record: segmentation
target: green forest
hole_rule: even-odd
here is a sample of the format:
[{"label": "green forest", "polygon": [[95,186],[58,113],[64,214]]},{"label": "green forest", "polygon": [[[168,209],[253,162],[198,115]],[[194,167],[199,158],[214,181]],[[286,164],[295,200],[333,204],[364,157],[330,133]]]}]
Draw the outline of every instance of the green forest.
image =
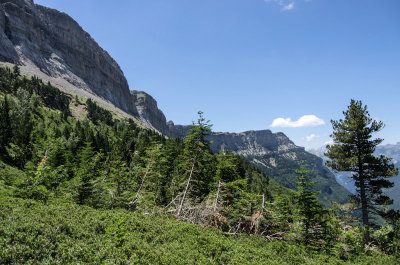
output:
[{"label": "green forest", "polygon": [[[211,124],[200,111],[188,135],[183,139],[169,139],[152,130],[145,128],[133,119],[121,117],[103,108],[93,100],[65,93],[35,77],[22,76],[17,66],[12,69],[0,67],[0,264],[227,264],[398,264],[400,260],[400,214],[382,207],[379,213],[385,218],[376,223],[371,217],[363,227],[356,197],[345,204],[332,203],[328,209],[319,202],[310,177],[314,173],[304,166],[296,170],[298,185],[295,192],[278,184],[244,159],[223,150],[213,154],[205,137],[213,129]],[[336,155],[340,152],[333,148],[331,153]]]}]

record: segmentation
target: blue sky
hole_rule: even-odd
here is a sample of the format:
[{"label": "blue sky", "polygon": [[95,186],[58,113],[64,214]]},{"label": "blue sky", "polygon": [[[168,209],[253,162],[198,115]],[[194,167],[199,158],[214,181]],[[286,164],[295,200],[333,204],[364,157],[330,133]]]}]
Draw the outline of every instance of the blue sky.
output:
[{"label": "blue sky", "polygon": [[214,125],[214,131],[240,132],[247,130],[270,129],[274,132],[281,131],[288,135],[296,144],[310,148],[317,147],[330,140],[331,127],[330,119],[340,119],[351,98],[362,100],[368,107],[372,117],[384,121],[386,126],[380,136],[388,143],[400,142],[400,0],[200,0],[83,0],[35,0],[36,3],[55,8],[70,15],[119,63],[127,78],[131,89],[144,90],[153,96],[168,119],[178,124],[188,124],[195,119],[198,110],[202,110]]}]

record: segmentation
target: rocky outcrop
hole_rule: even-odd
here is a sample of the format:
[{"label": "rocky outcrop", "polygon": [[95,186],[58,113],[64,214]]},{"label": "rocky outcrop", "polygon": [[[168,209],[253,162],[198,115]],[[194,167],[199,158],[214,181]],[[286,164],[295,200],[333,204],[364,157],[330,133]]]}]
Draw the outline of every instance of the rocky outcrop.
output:
[{"label": "rocky outcrop", "polygon": [[244,157],[251,156],[260,156],[274,153],[283,155],[287,153],[294,152],[297,150],[303,150],[303,148],[297,146],[287,137],[282,133],[273,133],[269,130],[263,130],[259,131],[249,131],[241,133],[214,133],[207,138],[212,141],[211,148],[215,151],[221,150],[221,149],[233,152]]},{"label": "rocky outcrop", "polygon": [[34,4],[32,0],[0,0],[1,5],[0,10],[0,58],[5,61],[34,67],[48,76],[65,80],[78,89],[90,92],[112,103],[119,108],[133,115],[137,115],[136,105],[131,96],[127,82],[121,69],[108,53],[101,48],[71,17],[64,13],[49,8]]},{"label": "rocky outcrop", "polygon": [[168,121],[167,125],[168,127],[168,134],[167,134],[169,137],[177,139],[178,138],[182,138],[189,133],[190,129],[190,126],[188,125],[175,125],[173,121]]},{"label": "rocky outcrop", "polygon": [[169,129],[167,124],[166,119],[162,111],[158,108],[156,100],[150,95],[143,91],[132,90],[131,92],[132,99],[135,104],[138,114],[142,122],[148,125],[149,127],[154,128],[163,134],[169,136]]}]

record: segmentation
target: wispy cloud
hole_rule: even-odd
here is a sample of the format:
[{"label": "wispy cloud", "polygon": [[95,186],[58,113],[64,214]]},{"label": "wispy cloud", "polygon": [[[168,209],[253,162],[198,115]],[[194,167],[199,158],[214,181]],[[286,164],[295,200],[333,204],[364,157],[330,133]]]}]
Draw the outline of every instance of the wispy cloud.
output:
[{"label": "wispy cloud", "polygon": [[292,121],[290,117],[288,118],[275,118],[270,126],[275,128],[278,127],[284,128],[285,127],[295,128],[298,127],[313,127],[323,125],[325,124],[324,120],[323,120],[319,118],[315,115],[305,115],[301,117],[296,121]]},{"label": "wispy cloud", "polygon": [[305,140],[308,142],[310,142],[317,138],[321,137],[320,136],[315,134],[311,134],[311,135],[305,137]]},{"label": "wispy cloud", "polygon": [[[281,11],[287,11],[291,10],[295,8],[295,2],[301,1],[299,0],[264,0],[264,2],[277,4],[277,5],[281,7]],[[313,0],[300,0],[306,2],[310,2]]]},{"label": "wispy cloud", "polygon": [[283,6],[282,11],[286,11],[291,10],[294,8],[294,2],[292,2],[288,4]]}]

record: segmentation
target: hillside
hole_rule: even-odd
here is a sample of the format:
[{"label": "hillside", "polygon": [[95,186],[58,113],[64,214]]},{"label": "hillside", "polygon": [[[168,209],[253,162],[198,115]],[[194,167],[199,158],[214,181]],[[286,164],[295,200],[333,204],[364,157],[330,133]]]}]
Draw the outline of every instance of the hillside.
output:
[{"label": "hillside", "polygon": [[[34,4],[32,0],[24,0],[12,1],[0,0],[0,61],[19,64],[21,71],[29,76],[37,76],[45,81],[49,81],[63,91],[71,94],[93,99],[105,108],[135,121],[144,126],[156,130],[169,138],[182,138],[187,134],[189,126],[176,125],[171,121],[167,123],[165,116],[158,107],[155,99],[150,95],[142,91],[130,90],[125,77],[117,62],[92,39],[90,35],[81,28],[79,24],[66,14],[46,7]],[[332,174],[323,167],[319,159],[291,143],[291,150],[284,152],[280,151],[286,148],[285,143],[270,149],[276,142],[280,143],[279,137],[288,138],[281,133],[275,134],[269,134],[269,142],[258,138],[253,141],[245,141],[239,140],[236,144],[231,141],[239,139],[238,134],[220,133],[214,133],[209,139],[219,143],[211,146],[216,153],[223,147],[228,151],[239,154],[254,164],[278,182],[292,189],[297,185],[293,172],[303,161],[313,170],[312,177],[317,181],[316,190],[321,191],[320,198],[326,205],[331,200],[342,202],[347,200],[349,193],[338,184]],[[262,153],[252,147],[256,144]],[[263,130],[257,134],[264,134]],[[243,151],[237,153],[238,148]],[[253,133],[241,133],[250,135]]]}]

